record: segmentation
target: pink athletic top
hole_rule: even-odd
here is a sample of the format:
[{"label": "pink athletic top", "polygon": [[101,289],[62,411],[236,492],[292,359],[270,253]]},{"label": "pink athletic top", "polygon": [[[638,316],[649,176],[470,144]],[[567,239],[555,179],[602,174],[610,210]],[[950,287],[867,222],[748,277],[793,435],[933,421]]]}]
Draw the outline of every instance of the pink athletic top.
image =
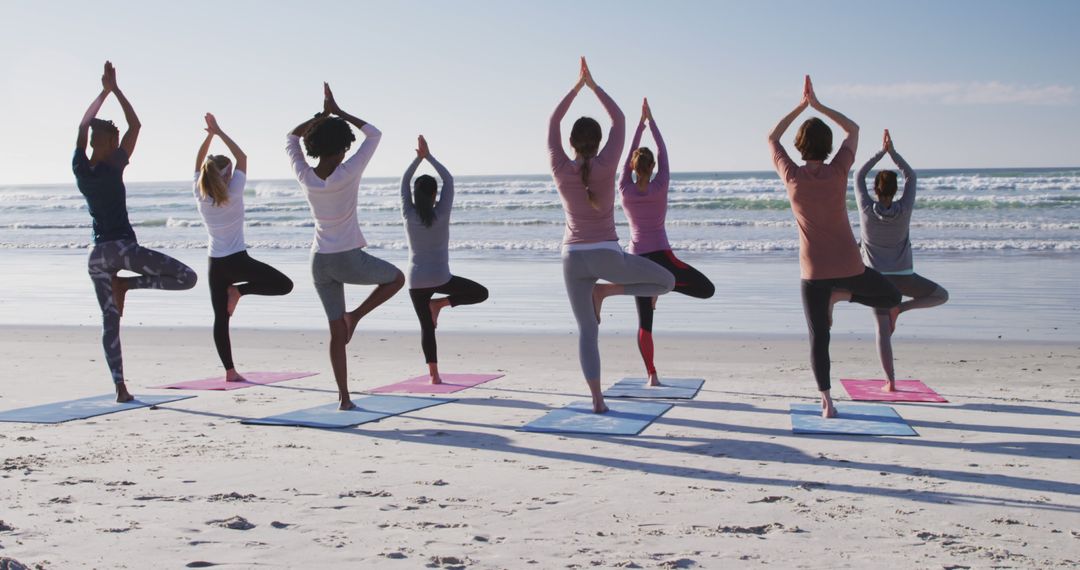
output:
[{"label": "pink athletic top", "polygon": [[563,245],[618,241],[614,220],[614,202],[616,171],[625,139],[625,117],[615,102],[598,86],[594,91],[612,120],[607,142],[597,155],[590,160],[589,183],[599,209],[595,209],[589,204],[581,178],[579,165],[566,154],[562,145],[561,122],[577,94],[576,90],[571,90],[558,105],[550,118],[548,136],[548,150],[553,177],[563,205],[566,222]]},{"label": "pink athletic top", "polygon": [[643,192],[633,179],[631,163],[633,153],[639,146],[645,123],[639,123],[631,144],[619,184],[623,208],[628,219],[631,233],[629,252],[637,255],[671,249],[666,233],[665,226],[667,203],[667,195],[670,183],[670,173],[666,147],[655,122],[650,120],[650,129],[657,146],[657,173]]},{"label": "pink athletic top", "polygon": [[808,280],[840,278],[861,275],[865,269],[849,221],[846,202],[848,176],[855,158],[855,151],[845,141],[830,163],[811,161],[802,166],[797,165],[778,141],[770,141],[775,169],[785,184],[800,235],[800,260],[801,278]]}]

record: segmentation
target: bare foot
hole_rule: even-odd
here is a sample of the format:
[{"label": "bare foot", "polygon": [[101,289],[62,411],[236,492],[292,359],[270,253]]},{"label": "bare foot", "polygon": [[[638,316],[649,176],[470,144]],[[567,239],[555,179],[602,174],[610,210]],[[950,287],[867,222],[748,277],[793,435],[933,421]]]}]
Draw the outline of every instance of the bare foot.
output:
[{"label": "bare foot", "polygon": [[822,418],[828,419],[837,417],[838,413],[831,399],[831,397],[823,393],[821,401],[822,411]]},{"label": "bare foot", "polygon": [[602,400],[598,401],[600,402],[594,401],[593,403],[594,413],[598,414],[602,414],[607,412],[610,410]]},{"label": "bare foot", "polygon": [[356,409],[357,406],[352,402],[350,398],[346,397],[340,400],[339,410],[344,411]]},{"label": "bare foot", "polygon": [[883,391],[888,392],[896,392],[895,380],[886,380],[885,384],[882,388]]},{"label": "bare foot", "polygon": [[125,382],[120,382],[115,384],[116,398],[116,403],[125,403],[134,400],[134,397],[127,390]]},{"label": "bare foot", "polygon": [[657,305],[658,297],[659,296],[653,296],[651,299],[651,306],[653,310],[655,310]]},{"label": "bare foot", "polygon": [[227,315],[232,316],[241,297],[241,294],[236,286],[229,286],[227,290]]},{"label": "bare foot", "polygon": [[435,385],[442,384],[442,380],[440,376],[438,374],[431,376],[430,383],[431,384]]},{"label": "bare foot", "polygon": [[850,295],[848,292],[840,290],[834,290],[831,294],[828,307],[828,325],[831,330],[833,323],[833,309],[835,304],[841,301],[850,299]]},{"label": "bare foot", "polygon": [[433,327],[437,328],[438,317],[441,311],[449,303],[443,298],[441,299],[434,299],[429,302],[429,307]]},{"label": "bare foot", "polygon": [[652,387],[657,387],[662,385],[659,380],[658,375],[656,372],[649,374],[648,379],[647,386]]},{"label": "bare foot", "polygon": [[352,311],[347,311],[343,316],[346,326],[346,334],[345,343],[348,344],[351,340],[354,334],[356,328],[359,322],[360,318],[356,313],[359,309]]},{"label": "bare foot", "polygon": [[125,279],[115,275],[112,278],[112,286],[113,302],[117,309],[120,316],[123,316],[124,308],[128,286],[126,279]]},{"label": "bare foot", "polygon": [[598,324],[601,322],[601,308],[605,297],[602,285],[598,284],[593,287],[592,298],[595,317]]},{"label": "bare foot", "polygon": [[889,309],[890,329],[891,334],[895,332],[896,325],[900,311],[899,306],[897,306]]},{"label": "bare foot", "polygon": [[233,368],[226,371],[225,380],[227,382],[246,382],[247,380]]}]

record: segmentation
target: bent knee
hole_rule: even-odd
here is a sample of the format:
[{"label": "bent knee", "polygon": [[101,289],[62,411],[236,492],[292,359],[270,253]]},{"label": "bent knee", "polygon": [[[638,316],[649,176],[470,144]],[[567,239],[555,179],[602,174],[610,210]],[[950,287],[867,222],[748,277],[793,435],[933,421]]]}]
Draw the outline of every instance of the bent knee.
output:
[{"label": "bent knee", "polygon": [[948,291],[943,288],[939,286],[932,295],[936,298],[940,299],[941,303],[946,303],[949,299],[949,295]]},{"label": "bent knee", "polygon": [[184,290],[193,288],[198,283],[198,275],[192,269],[188,269],[180,274],[178,277],[178,281],[181,289]]},{"label": "bent knee", "polygon": [[288,294],[292,292],[294,288],[294,284],[292,280],[285,278],[284,282],[281,290],[283,295]]},{"label": "bent knee", "polygon": [[481,302],[486,301],[489,297],[489,291],[486,287],[480,286],[477,295],[477,302]]}]

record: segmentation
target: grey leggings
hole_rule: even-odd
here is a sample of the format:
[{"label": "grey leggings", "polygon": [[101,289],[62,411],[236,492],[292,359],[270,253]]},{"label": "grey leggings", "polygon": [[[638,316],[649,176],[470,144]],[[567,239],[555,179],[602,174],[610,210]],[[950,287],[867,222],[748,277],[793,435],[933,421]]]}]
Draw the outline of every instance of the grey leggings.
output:
[{"label": "grey leggings", "polygon": [[649,297],[668,293],[674,288],[675,278],[671,272],[658,264],[646,258],[611,249],[596,249],[564,252],[562,257],[564,280],[571,307],[579,329],[579,361],[586,380],[600,380],[601,367],[598,342],[598,327],[592,298],[593,289],[599,278],[625,287],[624,295]]},{"label": "grey leggings", "polygon": [[[928,308],[944,304],[948,299],[948,292],[937,284],[917,274],[909,275],[883,275],[906,297],[912,297],[898,306],[901,312],[913,309]],[[888,309],[876,309],[875,314],[877,322],[877,348],[884,372],[887,378],[891,380],[895,379],[894,360],[891,345],[891,330]]]},{"label": "grey leggings", "polygon": [[190,289],[196,284],[197,274],[186,265],[167,255],[142,247],[134,239],[109,241],[95,244],[90,251],[88,269],[103,316],[103,330],[102,339],[105,355],[114,383],[124,382],[124,377],[119,329],[120,314],[113,297],[113,279],[121,269],[139,273],[137,277],[127,278],[128,289],[155,289],[178,290]]}]

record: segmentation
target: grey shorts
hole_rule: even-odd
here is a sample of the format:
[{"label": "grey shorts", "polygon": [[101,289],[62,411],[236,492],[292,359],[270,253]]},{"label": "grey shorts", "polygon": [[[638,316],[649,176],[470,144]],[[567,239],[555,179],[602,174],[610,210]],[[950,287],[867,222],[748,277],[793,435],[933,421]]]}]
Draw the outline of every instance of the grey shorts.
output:
[{"label": "grey shorts", "polygon": [[368,254],[360,248],[347,251],[327,254],[313,253],[311,260],[311,266],[314,285],[326,313],[328,320],[332,321],[342,318],[346,310],[344,291],[344,284],[369,285],[378,285],[393,282],[401,272],[395,266],[388,262]]}]

